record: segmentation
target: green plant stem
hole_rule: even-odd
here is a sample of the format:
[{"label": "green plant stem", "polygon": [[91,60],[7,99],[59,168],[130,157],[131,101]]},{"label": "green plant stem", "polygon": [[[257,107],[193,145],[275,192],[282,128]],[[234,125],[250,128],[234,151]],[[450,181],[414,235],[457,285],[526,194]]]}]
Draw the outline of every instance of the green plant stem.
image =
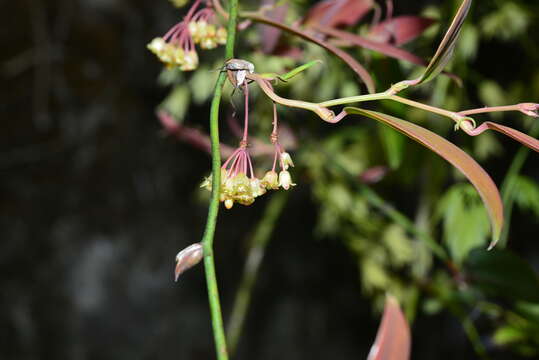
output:
[{"label": "green plant stem", "polygon": [[[220,304],[213,253],[213,243],[219,207],[221,165],[219,135],[219,110],[223,86],[226,80],[226,73],[221,72],[218,77],[215,88],[210,111],[210,129],[212,164],[212,190],[210,202],[208,209],[208,215],[204,235],[202,240],[204,255],[204,262],[209,302],[217,359],[220,360],[228,360],[228,355]],[[233,58],[236,28],[238,0],[230,0],[228,12],[229,14],[225,55],[227,59]]]},{"label": "green plant stem", "polygon": [[334,122],[335,114],[326,107],[362,102],[381,100],[390,100],[405,104],[409,106],[417,108],[449,118],[459,124],[468,118],[458,113],[425,104],[411,100],[395,95],[398,89],[393,87],[383,92],[336,99],[318,103],[289,99],[278,96],[265,81],[269,80],[257,74],[249,74],[247,77],[257,83],[263,92],[275,102],[285,106],[299,108],[312,111],[318,114],[324,121]]},{"label": "green plant stem", "polygon": [[243,328],[245,320],[251,300],[254,285],[264,256],[265,250],[277,221],[283,210],[288,198],[288,192],[278,192],[273,195],[266,208],[256,228],[250,241],[250,248],[244,266],[242,278],[236,294],[231,314],[228,323],[226,332],[229,345],[229,349],[232,354],[235,353]]}]

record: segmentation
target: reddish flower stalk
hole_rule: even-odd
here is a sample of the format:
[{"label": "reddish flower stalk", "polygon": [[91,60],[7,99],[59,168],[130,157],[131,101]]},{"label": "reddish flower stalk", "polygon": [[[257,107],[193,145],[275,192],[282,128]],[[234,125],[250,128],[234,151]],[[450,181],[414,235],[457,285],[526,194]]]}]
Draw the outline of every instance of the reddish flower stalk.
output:
[{"label": "reddish flower stalk", "polygon": [[539,113],[538,112],[539,108],[539,104],[533,103],[520,103],[520,104],[504,106],[488,107],[467,110],[459,112],[459,114],[464,116],[483,113],[501,112],[514,111],[519,111],[528,116],[535,117],[539,117]]}]

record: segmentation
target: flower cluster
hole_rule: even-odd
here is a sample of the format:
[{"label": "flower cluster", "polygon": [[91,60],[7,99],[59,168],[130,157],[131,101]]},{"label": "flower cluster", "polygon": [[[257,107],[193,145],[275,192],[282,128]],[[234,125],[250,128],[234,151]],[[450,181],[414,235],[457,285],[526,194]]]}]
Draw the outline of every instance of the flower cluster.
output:
[{"label": "flower cluster", "polygon": [[[291,175],[288,171],[289,167],[294,165],[290,155],[284,151],[278,141],[276,104],[273,104],[274,110],[273,131],[270,138],[275,150],[274,155],[273,167],[260,179],[255,176],[251,159],[247,146],[248,118],[248,86],[247,81],[243,78],[243,83],[239,84],[245,95],[245,120],[243,137],[239,146],[224,163],[221,168],[220,193],[220,201],[224,203],[227,209],[232,208],[235,202],[245,205],[249,205],[253,203],[257,197],[263,195],[269,190],[276,190],[280,188],[287,190],[296,185],[292,181]],[[212,190],[212,175],[204,180],[200,186],[210,191]],[[279,164],[281,171],[277,173],[277,164]]]},{"label": "flower cluster", "polygon": [[[220,201],[224,203],[227,209],[232,208],[235,202],[244,205],[251,205],[257,197],[263,195],[269,190],[276,190],[281,187],[286,190],[296,185],[292,181],[290,173],[284,169],[278,173],[273,169],[267,172],[262,179],[257,178],[254,174],[252,163],[246,144],[242,142],[239,148],[226,160],[221,169],[220,194]],[[204,180],[201,186],[209,191],[212,191],[212,175]],[[293,166],[289,153],[283,152],[281,155],[281,163],[285,163]]]},{"label": "flower cluster", "polygon": [[183,71],[191,71],[197,68],[199,61],[195,46],[196,43],[203,49],[213,49],[219,44],[226,44],[227,32],[225,28],[216,24],[216,15],[211,6],[211,2],[207,2],[205,8],[198,11],[197,10],[202,0],[196,0],[183,20],[174,26],[162,37],[154,38],[147,46],[149,50],[153,53],[165,64],[169,67],[178,67]]}]

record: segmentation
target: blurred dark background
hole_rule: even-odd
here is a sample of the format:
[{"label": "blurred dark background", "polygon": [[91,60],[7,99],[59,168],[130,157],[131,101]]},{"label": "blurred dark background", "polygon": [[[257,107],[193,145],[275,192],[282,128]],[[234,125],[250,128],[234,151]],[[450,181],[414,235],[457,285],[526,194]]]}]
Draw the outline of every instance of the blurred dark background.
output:
[{"label": "blurred dark background", "polygon": [[[161,66],[145,48],[148,41],[162,32],[179,17],[167,1],[125,0],[3,0],[0,9],[0,80],[2,129],[0,136],[0,359],[212,359],[214,354],[202,265],[184,274],[178,283],[173,282],[174,257],[179,250],[201,238],[206,212],[205,202],[197,201],[196,188],[209,168],[209,156],[164,134],[154,115],[155,108],[169,90],[156,85]],[[373,341],[379,319],[361,293],[356,262],[339,241],[313,241],[312,227],[316,221],[316,210],[307,189],[298,186],[278,223],[263,264],[237,359],[364,359]],[[241,274],[245,253],[245,242],[251,224],[258,220],[267,199],[262,199],[252,206],[221,213],[216,242],[217,264],[225,321]],[[418,318],[414,325],[413,359],[468,359],[476,358],[456,318],[443,314]],[[397,1],[396,12],[411,13],[423,8],[427,1]],[[205,121],[208,109],[193,107],[187,116]],[[507,70],[517,59],[510,57],[496,60],[505,62],[496,69]],[[484,56],[485,67],[493,66],[492,56]],[[529,242],[535,235],[523,231]],[[512,75],[500,72],[499,79]],[[494,55],[497,48],[484,50]],[[518,147],[511,143],[510,152]]]}]

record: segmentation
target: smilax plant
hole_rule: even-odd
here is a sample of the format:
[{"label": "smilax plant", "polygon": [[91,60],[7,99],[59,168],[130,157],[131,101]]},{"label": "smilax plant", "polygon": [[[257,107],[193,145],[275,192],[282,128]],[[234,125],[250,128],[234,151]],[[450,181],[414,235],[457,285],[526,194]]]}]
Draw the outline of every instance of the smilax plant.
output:
[{"label": "smilax plant", "polygon": [[[492,237],[489,250],[496,245],[504,225],[504,208],[499,191],[492,179],[470,155],[443,137],[421,126],[388,114],[352,106],[354,104],[385,100],[445,117],[454,123],[454,129],[475,137],[489,130],[493,130],[509,137],[534,150],[539,152],[539,140],[510,127],[493,122],[487,121],[478,125],[472,115],[500,112],[517,111],[531,117],[539,117],[539,103],[525,103],[452,111],[420,102],[400,95],[404,90],[425,84],[439,76],[447,76],[460,85],[461,80],[455,75],[444,71],[454,51],[459,35],[473,0],[463,0],[439,46],[429,62],[399,47],[418,35],[432,24],[432,20],[420,18],[403,18],[392,20],[392,2],[386,1],[387,20],[380,23],[380,7],[372,0],[328,0],[320,2],[302,19],[288,26],[279,12],[287,1],[281,1],[275,5],[263,5],[255,11],[238,11],[238,0],[228,0],[226,10],[218,0],[195,0],[182,20],[171,28],[164,36],[153,39],[147,47],[169,68],[176,68],[182,71],[194,71],[199,65],[199,56],[196,49],[212,49],[221,44],[227,46],[214,90],[209,119],[212,162],[212,173],[202,183],[201,187],[211,192],[207,223],[202,241],[182,250],[177,256],[176,279],[185,270],[204,260],[214,335],[218,359],[228,359],[228,354],[223,327],[213,255],[213,240],[220,201],[230,210],[234,204],[250,205],[259,197],[271,190],[289,190],[297,185],[292,179],[291,169],[295,164],[280,137],[278,107],[308,110],[325,122],[334,124],[354,116],[370,118],[403,134],[444,158],[462,173],[477,190],[489,215]],[[320,62],[314,60],[283,74],[257,72],[254,65],[247,59],[237,59],[234,54],[236,33],[250,27],[252,23],[259,23],[321,47],[347,64],[365,86],[367,93],[315,102],[279,96],[273,86],[281,82],[286,82]],[[376,83],[366,68],[343,48],[360,47],[425,68],[418,77],[398,81],[383,91],[376,91]],[[243,128],[238,131],[240,139],[236,149],[219,144],[219,111],[223,89],[227,79],[233,90],[243,93],[244,117]],[[249,135],[250,118],[258,114],[251,114],[252,87],[257,87],[272,106],[271,132],[267,134],[270,145],[251,142]],[[369,36],[362,36],[342,29],[354,24],[372,10],[374,14]],[[256,152],[256,157],[267,155],[271,165],[258,177],[253,158]],[[207,147],[207,138],[192,129],[186,129],[182,135]],[[158,115],[162,123],[170,130],[177,126],[169,113],[160,110]],[[377,340],[377,344],[391,326],[385,315]],[[390,297],[386,305],[386,314],[401,312]],[[368,359],[382,359],[384,350],[377,347]],[[410,31],[398,31],[397,26],[405,26],[406,21],[411,22]],[[409,345],[399,358],[408,358]],[[187,1],[172,1],[179,6],[185,6]],[[400,324],[404,322],[401,315],[394,315]],[[226,160],[222,163],[220,154],[226,154]],[[339,112],[334,107],[345,105]],[[276,47],[266,42],[265,47]],[[222,26],[227,21],[227,29]]]}]

